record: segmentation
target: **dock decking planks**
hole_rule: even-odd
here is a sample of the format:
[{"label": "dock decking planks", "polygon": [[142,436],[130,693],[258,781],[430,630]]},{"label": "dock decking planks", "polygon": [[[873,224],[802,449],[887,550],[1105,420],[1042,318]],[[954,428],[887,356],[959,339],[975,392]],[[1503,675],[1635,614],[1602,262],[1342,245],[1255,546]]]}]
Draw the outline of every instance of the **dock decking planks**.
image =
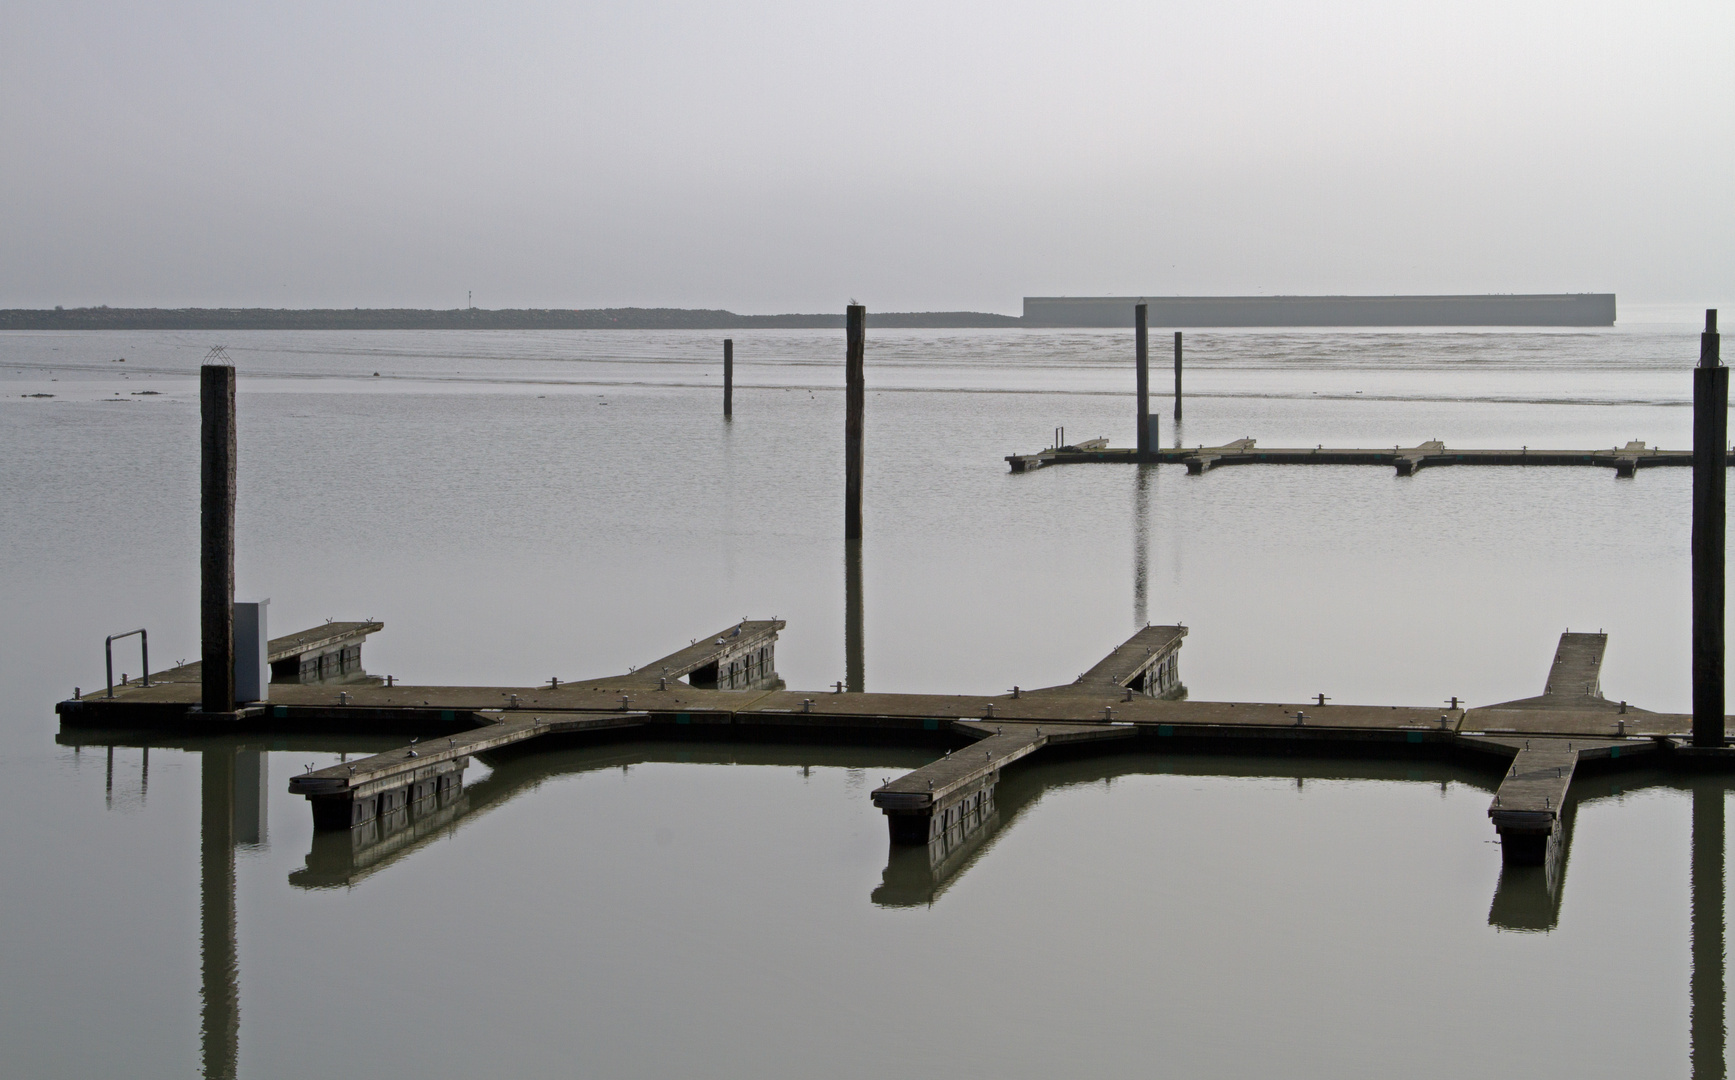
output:
[{"label": "dock decking planks", "polygon": [[531,687],[385,686],[375,680],[342,684],[273,683],[270,701],[247,706],[229,721],[198,717],[199,680],[182,668],[116,689],[116,697],[66,700],[57,705],[64,727],[110,731],[420,731],[427,741],[291,779],[291,790],[309,797],[320,828],[347,827],[453,791],[470,756],[543,736],[635,727],[652,737],[677,735],[774,740],[888,740],[954,744],[953,752],[875,791],[894,839],[912,844],[950,835],[966,820],[987,820],[1001,770],[1052,744],[1088,739],[1119,740],[1154,748],[1210,748],[1269,754],[1313,746],[1322,754],[1350,749],[1416,747],[1507,757],[1515,765],[1496,797],[1495,826],[1515,839],[1506,857],[1529,859],[1560,835],[1558,803],[1567,800],[1573,772],[1584,759],[1691,753],[1679,741],[1691,731],[1691,716],[1642,711],[1601,696],[1600,669],[1606,634],[1563,634],[1542,695],[1476,708],[1165,700],[1134,689],[1162,663],[1173,664],[1187,630],[1178,626],[1144,627],[1070,684],[999,695],[802,692],[783,689],[779,680],[749,690],[696,685],[669,678],[774,647],[782,620],[744,621],[630,673]]},{"label": "dock decking planks", "polygon": [[1053,743],[1131,738],[1135,733],[1132,725],[1014,724],[1009,731],[1004,724],[958,721],[950,727],[980,740],[875,789],[871,800],[886,814],[894,842],[926,844],[953,826],[958,816],[991,808],[993,791],[1001,769]]}]

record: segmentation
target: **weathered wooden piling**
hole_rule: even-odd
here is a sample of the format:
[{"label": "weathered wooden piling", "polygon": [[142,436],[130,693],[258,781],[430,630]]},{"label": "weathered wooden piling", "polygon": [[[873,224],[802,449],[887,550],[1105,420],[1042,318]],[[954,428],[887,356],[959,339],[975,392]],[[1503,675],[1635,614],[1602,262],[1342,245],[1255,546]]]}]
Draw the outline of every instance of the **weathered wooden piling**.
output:
[{"label": "weathered wooden piling", "polygon": [[725,419],[732,419],[733,359],[733,344],[732,339],[724,339],[723,346],[723,414]]},{"label": "weathered wooden piling", "polygon": [[845,540],[859,540],[863,534],[862,516],[863,458],[863,417],[865,405],[864,341],[865,306],[853,304],[847,307],[846,320],[847,334],[846,357],[846,477]]},{"label": "weathered wooden piling", "polygon": [[1136,401],[1136,432],[1138,459],[1141,464],[1149,462],[1152,443],[1150,431],[1148,351],[1148,304],[1140,303],[1135,306]]},{"label": "weathered wooden piling", "polygon": [[1694,786],[1691,846],[1691,914],[1690,1035],[1691,1076],[1698,1077],[1725,1077],[1725,810],[1722,784]]},{"label": "weathered wooden piling", "polygon": [[862,599],[862,496],[864,465],[863,435],[865,400],[865,306],[851,304],[846,311],[846,469],[845,558],[846,611],[845,634],[846,665],[845,678],[847,691],[854,693],[863,692],[865,686]]},{"label": "weathered wooden piling", "polygon": [[845,542],[845,650],[846,654],[845,687],[851,693],[865,693],[865,656],[862,565],[862,541],[856,538]]},{"label": "weathered wooden piling", "polygon": [[234,524],[236,484],[235,367],[226,365],[203,365],[201,371],[201,564],[202,710],[206,713],[233,713],[235,706],[233,598],[234,594]]},{"label": "weathered wooden piling", "polygon": [[1699,365],[1694,372],[1694,437],[1692,527],[1692,614],[1693,744],[1697,746],[1720,746],[1725,744],[1725,567],[1727,414],[1729,395],[1728,369],[1721,365],[1715,308],[1707,311]]},{"label": "weathered wooden piling", "polygon": [[1182,418],[1182,380],[1183,346],[1182,332],[1177,330],[1174,334],[1174,418],[1178,423]]}]

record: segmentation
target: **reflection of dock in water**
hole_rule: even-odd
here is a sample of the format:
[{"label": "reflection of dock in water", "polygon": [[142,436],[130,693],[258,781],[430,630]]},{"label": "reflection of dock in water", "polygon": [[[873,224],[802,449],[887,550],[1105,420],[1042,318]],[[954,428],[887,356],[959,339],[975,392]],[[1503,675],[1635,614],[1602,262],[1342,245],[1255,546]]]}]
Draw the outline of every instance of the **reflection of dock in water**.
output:
[{"label": "reflection of dock in water", "polygon": [[991,812],[931,840],[926,846],[892,845],[882,883],[871,896],[877,905],[891,907],[925,906],[936,902],[1019,821],[1023,814],[1051,792],[1095,785],[1130,776],[1184,776],[1262,779],[1393,782],[1438,785],[1452,781],[1493,791],[1486,771],[1455,763],[1424,759],[1406,762],[1377,759],[1269,758],[1217,753],[1167,754],[1133,751],[1107,756],[1061,756],[1004,773],[997,787]]},{"label": "reflection of dock in water", "polygon": [[[991,805],[924,845],[893,845],[872,902],[885,908],[934,904],[1046,794],[1138,774],[1414,783],[1433,786],[1454,782],[1493,791],[1498,779],[1483,768],[1436,759],[1257,757],[1240,754],[1133,752],[1039,758],[1003,774]],[[370,823],[372,828],[317,831],[304,868],[290,873],[290,884],[312,889],[354,886],[440,838],[453,836],[468,818],[533,792],[550,779],[647,763],[729,764],[864,769],[919,765],[930,754],[917,748],[637,741],[538,753],[507,748],[484,755],[494,771],[448,800],[430,800]],[[1617,772],[1606,768],[1577,776],[1563,814],[1554,860],[1539,866],[1505,865],[1491,903],[1488,923],[1505,930],[1548,932],[1559,923],[1573,824],[1578,807],[1658,785],[1679,788],[1693,795],[1691,1045],[1694,1078],[1721,1077],[1724,1058],[1724,908],[1723,807],[1730,781],[1715,774],[1682,775],[1654,767]],[[152,741],[149,745],[201,753],[201,1037],[204,1077],[235,1077],[239,1050],[241,969],[237,946],[235,850],[267,839],[263,792],[267,760],[258,743],[206,738]],[[368,750],[383,740],[328,737],[276,741],[279,750],[330,752]],[[145,745],[114,733],[84,732],[82,738],[63,733],[60,742],[76,746]]]},{"label": "reflection of dock in water", "polygon": [[[784,689],[774,667],[781,620],[747,620],[625,674],[527,687],[273,684],[272,703],[244,710],[226,723],[252,730],[419,730],[419,738],[388,752],[291,776],[290,790],[309,798],[317,829],[363,829],[352,845],[413,844],[422,809],[434,815],[461,804],[464,766],[473,755],[639,739],[924,746],[943,755],[872,792],[895,842],[923,846],[938,840],[947,862],[1006,804],[996,789],[1006,768],[1053,757],[1060,745],[1089,741],[1106,752],[1378,755],[1396,759],[1474,757],[1508,768],[1489,809],[1507,863],[1544,866],[1565,833],[1561,819],[1576,775],[1605,768],[1686,768],[1735,764],[1735,750],[1687,746],[1692,717],[1649,712],[1603,696],[1600,680],[1605,634],[1563,634],[1549,675],[1535,697],[1475,708],[1456,701],[1437,708],[1306,703],[1189,701],[1178,667],[1185,626],[1144,626],[1070,684],[980,696],[836,691],[807,694]],[[89,730],[105,727],[212,730],[186,710],[190,680],[168,678],[117,689],[115,696],[61,702],[63,741],[115,742]],[[146,730],[138,736],[156,744],[167,740]]]},{"label": "reflection of dock in water", "polygon": [[1488,924],[1505,930],[1548,932],[1558,925],[1578,799],[1574,799],[1561,816],[1557,842],[1552,845],[1540,866],[1509,861],[1503,863],[1488,917]]},{"label": "reflection of dock in water", "polygon": [[636,741],[529,754],[505,750],[480,756],[493,770],[487,777],[441,796],[414,803],[352,829],[315,831],[305,867],[290,874],[289,883],[307,889],[350,887],[436,841],[456,834],[468,819],[529,794],[551,779],[647,764],[739,765],[863,769],[913,766],[927,759],[925,751],[890,747],[870,748],[842,746]]}]

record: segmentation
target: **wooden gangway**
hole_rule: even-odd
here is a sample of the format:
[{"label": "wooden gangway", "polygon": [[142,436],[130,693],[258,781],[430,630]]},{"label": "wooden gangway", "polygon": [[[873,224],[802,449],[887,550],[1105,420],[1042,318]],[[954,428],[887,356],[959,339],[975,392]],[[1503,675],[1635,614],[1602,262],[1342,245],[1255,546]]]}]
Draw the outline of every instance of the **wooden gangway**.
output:
[{"label": "wooden gangway", "polygon": [[[1192,476],[1229,465],[1348,465],[1393,467],[1399,476],[1411,476],[1423,469],[1453,465],[1494,466],[1586,466],[1612,469],[1618,477],[1633,477],[1639,469],[1692,466],[1692,450],[1661,450],[1638,440],[1603,450],[1570,450],[1522,447],[1518,449],[1448,448],[1442,440],[1428,440],[1411,447],[1369,448],[1281,448],[1259,447],[1255,438],[1247,437],[1219,445],[1157,449],[1150,451],[1151,464],[1182,464]],[[1089,463],[1138,464],[1140,455],[1136,449],[1109,447],[1106,439],[1097,439],[1026,454],[1006,456],[1012,473],[1028,472],[1053,465]],[[1729,454],[1726,463],[1735,465],[1735,453]]]}]

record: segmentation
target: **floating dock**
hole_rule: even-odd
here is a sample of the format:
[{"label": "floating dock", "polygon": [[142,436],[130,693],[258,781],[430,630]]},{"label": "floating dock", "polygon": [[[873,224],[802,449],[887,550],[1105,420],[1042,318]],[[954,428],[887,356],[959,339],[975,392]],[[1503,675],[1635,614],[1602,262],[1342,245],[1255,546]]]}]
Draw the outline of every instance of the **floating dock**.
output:
[{"label": "floating dock", "polygon": [[[200,673],[195,663],[152,674],[148,685],[132,680],[104,695],[63,700],[57,708],[69,741],[147,740],[151,734],[330,733],[411,735],[399,748],[291,777],[289,790],[308,797],[317,829],[351,830],[439,809],[459,797],[470,758],[506,750],[631,738],[897,744],[931,747],[936,758],[871,793],[895,843],[955,849],[993,815],[1002,771],[1063,746],[1073,753],[1137,748],[1162,752],[1467,757],[1507,768],[1488,811],[1508,864],[1544,865],[1559,854],[1573,777],[1584,765],[1735,763],[1735,749],[1691,746],[1692,716],[1648,712],[1602,696],[1599,673],[1607,640],[1604,634],[1563,634],[1541,695],[1475,708],[1455,700],[1443,707],[1284,703],[1191,701],[1178,673],[1185,626],[1144,627],[1070,684],[988,696],[790,691],[775,674],[775,646],[783,621],[746,620],[627,673],[534,686],[407,686],[360,670],[360,639],[384,628],[377,622],[330,624],[270,642],[271,655],[296,658],[269,687],[269,697],[217,719],[200,713]],[[304,681],[309,651],[346,658],[333,681]]]},{"label": "floating dock", "polygon": [[[1425,468],[1455,465],[1496,466],[1592,466],[1612,469],[1618,477],[1633,478],[1638,470],[1659,467],[1691,467],[1694,457],[1692,450],[1660,450],[1638,440],[1604,450],[1498,449],[1449,449],[1439,440],[1426,441],[1412,447],[1370,448],[1262,448],[1249,436],[1223,445],[1150,450],[1151,464],[1184,464],[1190,476],[1232,465],[1352,465],[1393,467],[1399,476],[1410,476]],[[1099,438],[1046,449],[1037,453],[1006,456],[1012,473],[1027,472],[1053,465],[1089,463],[1139,464],[1139,450],[1108,446],[1108,439]],[[1735,464],[1735,453],[1727,454],[1725,464]]]},{"label": "floating dock", "polygon": [[1148,306],[1152,326],[1170,328],[1273,327],[1566,326],[1613,326],[1617,313],[1616,294],[1573,294],[1322,296],[1261,296],[1023,297],[1022,323],[1028,326],[1071,327],[1131,327],[1135,306]]}]

